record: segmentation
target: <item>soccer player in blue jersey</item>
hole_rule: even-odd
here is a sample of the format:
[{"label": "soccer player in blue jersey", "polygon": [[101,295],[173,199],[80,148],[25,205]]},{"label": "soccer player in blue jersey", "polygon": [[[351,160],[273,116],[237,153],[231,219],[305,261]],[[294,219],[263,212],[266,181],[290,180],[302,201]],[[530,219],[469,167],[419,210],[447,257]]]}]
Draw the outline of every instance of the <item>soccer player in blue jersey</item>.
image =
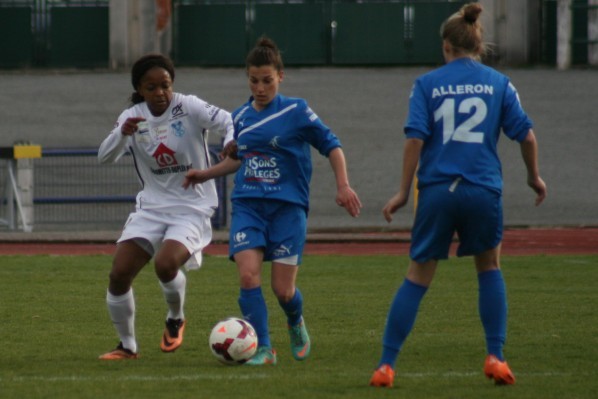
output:
[{"label": "soccer player in blue jersey", "polygon": [[412,234],[410,262],[404,282],[397,291],[390,307],[384,332],[382,357],[370,381],[371,386],[392,387],[395,373],[394,368],[399,352],[415,321],[419,305],[434,276],[439,259],[447,259],[454,232],[459,238],[458,256],[473,255],[479,283],[479,311],[486,338],[487,355],[484,365],[484,373],[498,384],[513,384],[515,379],[503,356],[507,319],[506,291],[499,260],[503,228],[501,193],[502,187],[501,167],[496,148],[501,128],[507,137],[518,142],[527,171],[527,183],[536,193],[535,205],[539,205],[546,197],[546,186],[539,174],[537,159],[537,145],[531,121],[522,109],[516,90],[507,77],[478,62],[485,49],[479,17],[483,7],[477,3],[468,3],[446,20],[441,29],[442,47],[446,65],[417,78],[411,93],[408,118],[404,129],[406,136],[401,184],[398,193],[391,198],[383,209],[384,218],[390,223],[393,214],[407,203],[417,168],[419,198]]},{"label": "soccer player in blue jersey", "polygon": [[237,149],[235,154],[207,170],[189,170],[185,187],[236,171],[234,189],[232,193],[232,219],[230,233],[230,257],[236,262],[240,278],[240,290],[239,305],[243,315],[254,327],[258,336],[258,352],[246,363],[250,365],[276,364],[276,353],[271,344],[268,326],[268,313],[261,287],[262,261],[272,261],[271,286],[287,318],[293,356],[298,360],[304,360],[310,353],[310,341],[303,316],[303,296],[295,284],[306,236],[306,222],[309,205],[309,185],[312,173],[311,146],[324,156],[328,157],[336,179],[336,203],[354,217],[359,215],[361,202],[349,183],[344,155],[339,140],[308,106],[305,100],[283,96],[277,92],[284,76],[282,58],[276,45],[270,38],[262,37],[246,58],[246,69],[252,95],[250,100],[232,113]]}]

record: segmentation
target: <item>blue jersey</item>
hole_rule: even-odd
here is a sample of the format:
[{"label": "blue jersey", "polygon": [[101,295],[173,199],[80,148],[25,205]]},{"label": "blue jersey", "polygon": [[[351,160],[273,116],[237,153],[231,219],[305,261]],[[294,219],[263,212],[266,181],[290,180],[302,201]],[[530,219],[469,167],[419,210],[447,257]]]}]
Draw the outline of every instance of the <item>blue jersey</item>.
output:
[{"label": "blue jersey", "polygon": [[469,58],[460,58],[420,77],[416,80],[411,93],[409,114],[404,130],[407,138],[418,138],[424,140],[418,172],[418,188],[428,185],[453,181],[458,178],[500,192],[502,191],[502,178],[501,165],[497,152],[497,145],[501,129],[512,140],[523,141],[532,125],[531,121],[522,109],[516,90],[507,77],[493,69]]},{"label": "blue jersey", "polygon": [[341,146],[339,140],[308,106],[304,99],[290,98],[278,94],[266,108],[260,111],[255,110],[251,104],[253,98],[232,113],[235,133],[234,134],[238,147],[238,155],[242,163],[235,176],[235,185],[231,198],[259,198],[280,200],[300,205],[308,209],[309,205],[309,184],[312,176],[311,145],[325,157],[334,149]]}]

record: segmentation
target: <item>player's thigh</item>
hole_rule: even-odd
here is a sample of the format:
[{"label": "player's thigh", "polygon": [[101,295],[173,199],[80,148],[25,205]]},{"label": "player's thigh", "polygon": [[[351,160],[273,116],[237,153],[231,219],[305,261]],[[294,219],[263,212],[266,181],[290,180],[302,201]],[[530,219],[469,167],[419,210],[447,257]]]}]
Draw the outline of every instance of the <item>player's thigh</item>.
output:
[{"label": "player's thigh", "polygon": [[133,240],[132,239],[118,242],[112,264],[112,269],[110,273],[110,277],[111,281],[118,281],[129,284],[144,266],[148,263],[151,258],[150,254]]},{"label": "player's thigh", "polygon": [[[457,230],[459,238],[459,246],[457,252],[457,256],[465,256],[482,254],[487,251],[491,251],[499,245],[502,239],[503,229],[503,224],[502,201],[501,194],[480,186],[470,185],[463,185],[460,189],[462,207],[459,214],[459,220]],[[486,257],[493,257],[491,253]]]},{"label": "player's thigh", "polygon": [[232,204],[232,216],[231,225],[229,233],[229,256],[232,260],[236,258],[236,254],[246,250],[259,248],[263,249],[266,245],[266,229],[267,221],[260,215],[259,211],[261,206],[258,201],[248,200],[234,200]]},{"label": "player's thigh", "polygon": [[166,225],[166,229],[161,247],[155,258],[156,266],[158,268],[170,269],[179,267],[187,261],[192,254],[199,254],[210,243],[212,236],[211,224],[208,216],[197,211],[196,213],[180,214],[167,214],[163,215]]},{"label": "player's thigh", "polygon": [[267,232],[268,240],[265,251],[265,260],[271,260],[271,261],[292,266],[296,266],[301,264],[303,251],[305,245],[307,228],[307,217],[306,210],[301,206],[289,203],[281,203],[276,207],[276,211],[270,216],[267,228]]},{"label": "player's thigh", "polygon": [[455,215],[458,205],[458,201],[454,193],[449,190],[450,184],[438,184],[426,187],[419,192],[418,203],[412,233],[410,256],[413,260],[419,263],[424,263],[433,260],[447,259],[455,230]]},{"label": "player's thigh", "polygon": [[160,213],[139,209],[130,214],[126,222],[120,237],[116,243],[132,240],[152,257],[159,248],[163,239],[167,226],[167,222]]}]

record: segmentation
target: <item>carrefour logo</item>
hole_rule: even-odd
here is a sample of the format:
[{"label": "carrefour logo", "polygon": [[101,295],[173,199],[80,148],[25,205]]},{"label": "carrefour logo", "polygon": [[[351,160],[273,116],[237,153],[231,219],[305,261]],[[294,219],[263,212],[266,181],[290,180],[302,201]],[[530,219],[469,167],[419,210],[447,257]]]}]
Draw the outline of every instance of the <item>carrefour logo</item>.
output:
[{"label": "carrefour logo", "polygon": [[241,242],[245,241],[246,237],[246,234],[243,232],[237,232],[234,237],[235,242]]}]

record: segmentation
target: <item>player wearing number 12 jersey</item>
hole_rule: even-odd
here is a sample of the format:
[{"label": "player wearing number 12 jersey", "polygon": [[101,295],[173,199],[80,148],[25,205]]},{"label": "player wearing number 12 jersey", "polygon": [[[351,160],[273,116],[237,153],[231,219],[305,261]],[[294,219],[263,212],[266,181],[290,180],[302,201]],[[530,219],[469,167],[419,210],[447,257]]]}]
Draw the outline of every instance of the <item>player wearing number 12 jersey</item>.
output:
[{"label": "player wearing number 12 jersey", "polygon": [[516,90],[507,77],[478,62],[484,51],[481,26],[478,18],[483,9],[479,3],[469,3],[446,20],[441,30],[445,65],[417,79],[411,92],[409,114],[404,130],[407,138],[405,143],[402,176],[399,192],[389,200],[383,209],[384,216],[389,223],[394,213],[407,203],[411,186],[417,169],[419,195],[410,251],[411,259],[405,280],[396,293],[389,310],[385,329],[381,359],[370,381],[371,386],[392,387],[394,380],[394,365],[404,342],[413,327],[420,303],[433,279],[439,259],[447,259],[454,233],[459,237],[458,256],[473,255],[479,284],[479,313],[485,333],[487,354],[483,372],[498,384],[513,384],[515,379],[503,356],[503,347],[506,335],[507,311],[506,291],[499,260],[503,228],[501,193],[502,189],[501,166],[496,147],[501,130],[511,139],[519,142],[526,167],[528,184],[537,194],[536,205],[540,204],[546,195],[546,187],[539,175],[537,160],[537,145],[531,121],[522,109]]}]

